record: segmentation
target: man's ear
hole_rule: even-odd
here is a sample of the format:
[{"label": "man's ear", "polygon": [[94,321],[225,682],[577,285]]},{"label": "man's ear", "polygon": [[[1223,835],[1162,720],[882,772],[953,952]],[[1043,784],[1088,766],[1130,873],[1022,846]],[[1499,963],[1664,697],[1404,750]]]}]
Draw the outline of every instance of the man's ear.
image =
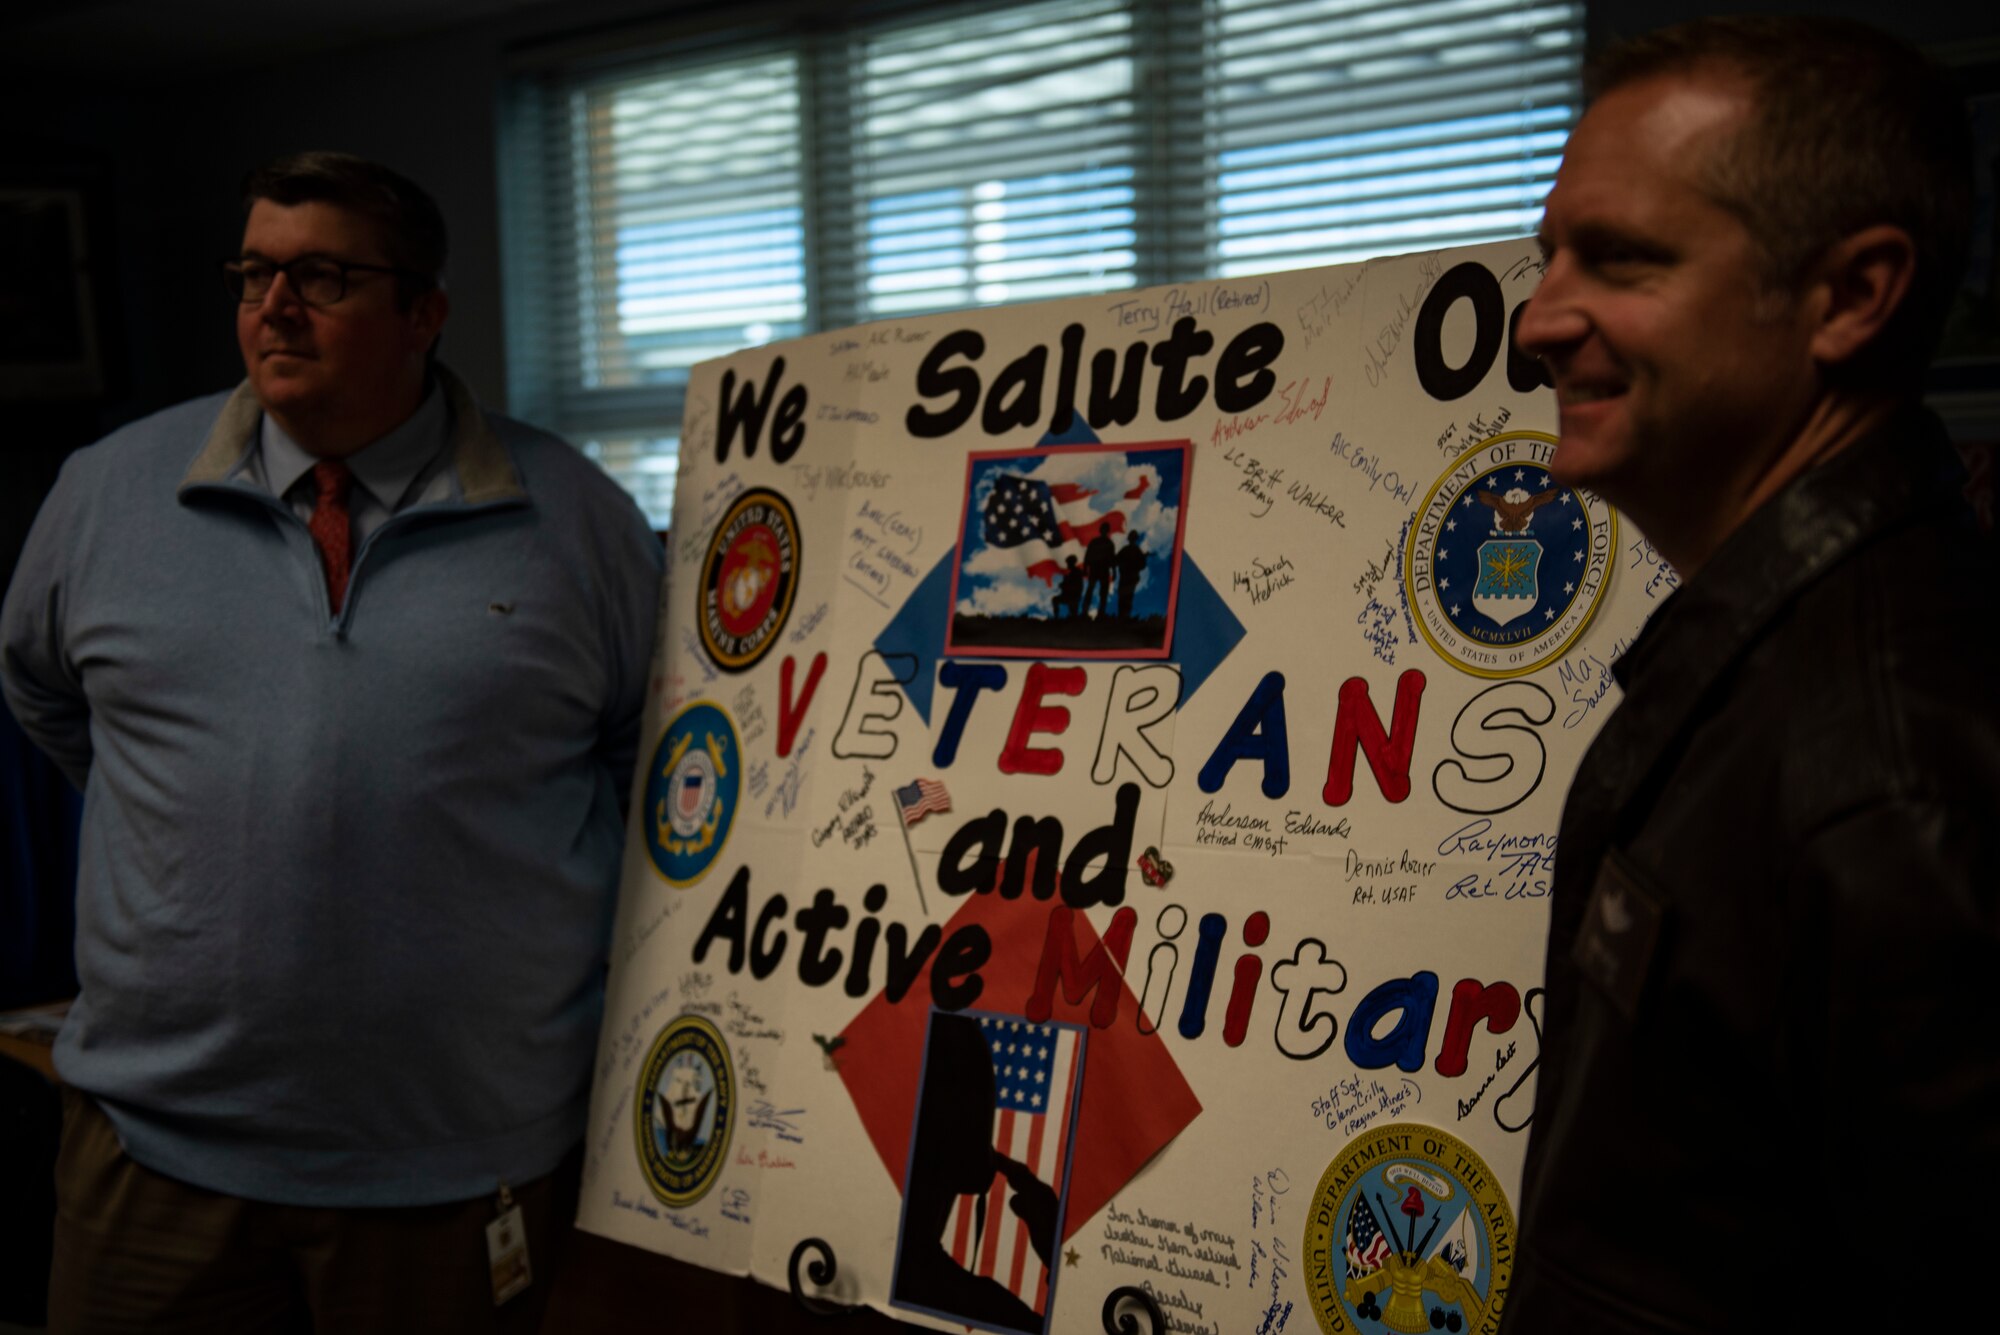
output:
[{"label": "man's ear", "polygon": [[1914,276],[1916,260],[1913,241],[1905,229],[1889,224],[1874,224],[1838,240],[1821,258],[1817,274],[1824,302],[1813,334],[1811,352],[1821,365],[1841,365],[1853,360],[1879,338],[1905,300]]},{"label": "man's ear", "polygon": [[409,315],[414,329],[421,334],[433,339],[440,334],[449,312],[449,296],[442,287],[432,287],[419,295],[412,304]]}]

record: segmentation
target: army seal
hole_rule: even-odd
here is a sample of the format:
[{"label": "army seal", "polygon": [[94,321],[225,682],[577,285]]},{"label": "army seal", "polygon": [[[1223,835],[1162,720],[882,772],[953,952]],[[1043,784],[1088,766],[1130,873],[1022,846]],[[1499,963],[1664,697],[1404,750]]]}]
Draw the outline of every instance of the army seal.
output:
[{"label": "army seal", "polygon": [[1418,629],[1438,654],[1471,675],[1496,679],[1524,675],[1558,658],[1582,635],[1605,592],[1616,544],[1616,518],[1609,504],[1593,493],[1556,484],[1547,472],[1557,442],[1545,433],[1523,431],[1495,435],[1462,454],[1433,485],[1410,526],[1404,554],[1404,589]]},{"label": "army seal", "polygon": [[663,732],[649,769],[642,820],[649,857],[658,873],[672,885],[687,886],[702,878],[723,849],[736,816],[741,783],[740,743],[731,718],[713,702],[696,701],[680,711]]},{"label": "army seal", "polygon": [[718,667],[733,673],[751,668],[775,645],[791,610],[796,590],[800,546],[797,521],[790,503],[776,491],[759,488],[744,491],[730,505],[710,537],[700,582],[699,632],[704,649]]},{"label": "army seal", "polygon": [[723,1036],[706,1018],[685,1014],[666,1025],[650,1047],[639,1078],[634,1109],[638,1159],[651,1190],[667,1207],[678,1208],[694,1203],[713,1187],[726,1164],[735,1107],[733,1071]]},{"label": "army seal", "polygon": [[1511,1207],[1489,1168],[1470,1147],[1447,1133],[1420,1124],[1399,1122],[1372,1128],[1349,1142],[1323,1173],[1310,1204],[1303,1244],[1307,1292],[1323,1333],[1392,1331],[1410,1335],[1437,1330],[1492,1335],[1499,1327],[1514,1264],[1515,1222]]}]

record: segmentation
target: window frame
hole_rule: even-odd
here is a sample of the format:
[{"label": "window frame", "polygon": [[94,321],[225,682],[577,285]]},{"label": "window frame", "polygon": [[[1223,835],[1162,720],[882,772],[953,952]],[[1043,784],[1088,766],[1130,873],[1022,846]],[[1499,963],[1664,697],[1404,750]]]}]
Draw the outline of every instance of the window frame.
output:
[{"label": "window frame", "polygon": [[[588,89],[646,74],[666,77],[727,62],[788,54],[797,61],[804,333],[840,328],[892,315],[868,311],[862,98],[857,92],[868,41],[941,21],[986,19],[1047,4],[1049,0],[981,4],[955,0],[880,0],[827,13],[804,4],[706,8],[648,27],[513,52],[501,102],[501,190],[510,412],[558,430],[594,455],[637,492],[651,488],[654,519],[662,521],[686,394],[686,372],[634,385],[590,388],[583,381],[587,319],[604,319],[605,291],[617,296],[615,268],[593,293],[565,279],[579,271],[583,246],[550,201],[574,197],[590,154],[587,135],[555,129]],[[1132,214],[1131,289],[1301,267],[1281,249],[1268,264],[1234,262],[1224,253],[1230,213],[1225,180],[1233,170],[1213,71],[1226,5],[1238,15],[1280,13],[1299,0],[1123,0],[1130,17]],[[1569,70],[1566,102],[1532,105],[1559,130],[1553,155],[1581,110],[1581,52],[1588,18],[1582,0],[1348,0],[1356,13],[1416,6],[1426,12],[1472,7],[1501,16],[1557,18],[1549,63]],[[1443,233],[1436,244],[1461,244],[1465,238]],[[1390,251],[1424,249],[1422,242],[1390,246]]]}]

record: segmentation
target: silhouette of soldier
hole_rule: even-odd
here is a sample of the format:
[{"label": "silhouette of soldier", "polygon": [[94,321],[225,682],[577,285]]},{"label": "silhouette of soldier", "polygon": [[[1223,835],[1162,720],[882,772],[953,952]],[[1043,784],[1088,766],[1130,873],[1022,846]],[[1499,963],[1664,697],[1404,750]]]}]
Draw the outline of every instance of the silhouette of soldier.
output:
[{"label": "silhouette of soldier", "polygon": [[1126,547],[1119,551],[1116,558],[1118,578],[1118,614],[1121,619],[1129,621],[1136,589],[1147,563],[1147,555],[1140,546],[1140,534],[1134,530],[1128,534]]},{"label": "silhouette of soldier", "polygon": [[1079,566],[1077,556],[1072,554],[1067,557],[1067,566],[1060,574],[1060,588],[1055,601],[1055,610],[1059,621],[1066,615],[1072,619],[1080,615],[1082,601],[1084,597],[1085,571]]},{"label": "silhouette of soldier", "polygon": [[892,1298],[980,1325],[1038,1334],[1043,1328],[1043,1317],[997,1281],[977,1275],[955,1262],[942,1243],[946,1227],[962,1195],[977,1198],[981,1235],[999,1222],[987,1219],[985,1202],[997,1172],[1006,1177],[1012,1192],[1008,1207],[1023,1222],[1036,1258],[1046,1267],[1054,1254],[1058,1197],[1023,1165],[997,1151],[992,1141],[998,1101],[992,1062],[976,1019],[936,1012],[931,1020],[924,1089],[913,1131],[914,1145]]},{"label": "silhouette of soldier", "polygon": [[1095,595],[1097,615],[1101,617],[1109,612],[1112,574],[1116,559],[1116,547],[1110,535],[1112,526],[1107,521],[1100,523],[1097,535],[1091,539],[1086,548],[1084,560],[1089,583],[1085,593],[1084,603],[1087,609]]}]

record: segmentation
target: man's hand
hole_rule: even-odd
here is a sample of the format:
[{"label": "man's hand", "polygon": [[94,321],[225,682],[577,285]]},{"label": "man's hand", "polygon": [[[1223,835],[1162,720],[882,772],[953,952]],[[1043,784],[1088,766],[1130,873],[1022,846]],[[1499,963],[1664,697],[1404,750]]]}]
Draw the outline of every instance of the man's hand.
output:
[{"label": "man's hand", "polygon": [[1054,1233],[1058,1201],[1055,1191],[1039,1179],[1024,1165],[996,1151],[994,1155],[995,1169],[1005,1176],[1011,1189],[1010,1209],[1027,1228],[1030,1242],[1044,1266],[1051,1266],[1055,1239]]}]

